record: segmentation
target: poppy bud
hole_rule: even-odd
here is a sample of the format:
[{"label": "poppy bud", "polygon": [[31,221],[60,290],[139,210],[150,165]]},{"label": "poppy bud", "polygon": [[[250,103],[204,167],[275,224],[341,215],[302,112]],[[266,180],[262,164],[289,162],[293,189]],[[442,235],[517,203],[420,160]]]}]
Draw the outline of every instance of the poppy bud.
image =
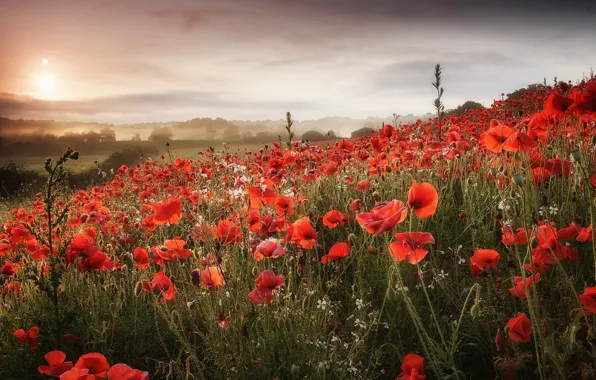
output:
[{"label": "poppy bud", "polygon": [[522,174],[518,173],[513,176],[514,183],[519,186],[522,186],[524,183],[524,178]]},{"label": "poppy bud", "polygon": [[376,253],[376,249],[372,246],[369,246],[367,249],[367,250],[370,254],[374,254]]},{"label": "poppy bud", "polygon": [[496,168],[491,168],[491,173],[494,177],[495,176],[498,174],[498,169]]},{"label": "poppy bud", "polygon": [[355,244],[356,240],[357,239],[355,234],[351,233],[348,236],[348,240],[351,246],[353,246]]},{"label": "poppy bud", "polygon": [[191,273],[191,281],[193,285],[197,286],[201,284],[201,274],[199,269],[194,269]]},{"label": "poppy bud", "polygon": [[572,157],[574,161],[579,162],[581,161],[582,154],[581,156],[581,151],[579,149],[572,152]]},{"label": "poppy bud", "polygon": [[372,195],[374,200],[376,201],[380,200],[381,197],[380,197],[379,193],[375,191]]},{"label": "poppy bud", "polygon": [[480,309],[478,305],[476,304],[475,304],[471,307],[470,311],[470,315],[471,313],[472,318],[476,318],[479,314],[480,313]]}]

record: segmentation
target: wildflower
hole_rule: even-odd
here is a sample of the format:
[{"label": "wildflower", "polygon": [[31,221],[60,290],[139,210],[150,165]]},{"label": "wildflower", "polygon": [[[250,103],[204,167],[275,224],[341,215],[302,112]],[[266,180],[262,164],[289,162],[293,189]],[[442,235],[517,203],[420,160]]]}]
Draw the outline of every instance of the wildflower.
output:
[{"label": "wildflower", "polygon": [[424,249],[423,246],[435,243],[434,237],[429,232],[412,232],[410,233],[396,233],[395,237],[401,241],[397,242],[392,242],[390,245],[390,250],[393,257],[398,261],[402,261],[407,259],[409,263],[416,264],[422,260],[427,255],[428,250]]},{"label": "wildflower", "polygon": [[344,242],[340,242],[333,245],[330,249],[328,253],[321,258],[321,264],[325,264],[329,261],[335,261],[347,256],[350,252],[350,248],[349,244]]},{"label": "wildflower", "polygon": [[356,219],[361,226],[374,236],[377,236],[391,229],[396,225],[404,221],[407,215],[407,210],[402,201],[393,200],[390,202],[378,202],[370,212],[357,214]]},{"label": "wildflower", "polygon": [[525,314],[526,313],[521,313],[519,316],[512,318],[507,322],[506,327],[510,339],[516,342],[520,343],[529,342],[531,339],[531,335],[533,330],[531,322]]},{"label": "wildflower", "polygon": [[33,326],[26,332],[22,329],[15,330],[13,334],[18,341],[24,343],[28,344],[29,348],[33,351],[33,350],[37,349],[38,345],[39,329],[37,326]]},{"label": "wildflower", "polygon": [[423,183],[417,184],[417,182],[413,181],[408,194],[408,206],[412,209],[414,209],[415,214],[420,218],[427,218],[433,215],[437,209],[439,196],[435,188],[429,183]]},{"label": "wildflower", "polygon": [[59,377],[65,372],[70,370],[73,366],[72,361],[65,362],[66,358],[66,354],[64,352],[56,350],[57,351],[52,351],[45,354],[44,357],[49,365],[40,365],[38,368],[38,372],[45,375],[53,377]]}]

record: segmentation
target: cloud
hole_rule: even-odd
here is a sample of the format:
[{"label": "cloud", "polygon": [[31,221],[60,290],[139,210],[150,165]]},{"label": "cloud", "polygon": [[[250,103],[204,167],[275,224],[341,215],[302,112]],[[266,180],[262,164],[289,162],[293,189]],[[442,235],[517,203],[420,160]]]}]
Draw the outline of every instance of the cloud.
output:
[{"label": "cloud", "polygon": [[171,91],[173,92],[132,94],[83,100],[67,100],[53,101],[40,99],[8,93],[0,93],[0,114],[10,117],[22,117],[22,115],[43,115],[47,118],[70,119],[100,115],[112,115],[114,119],[129,120],[136,115],[142,115],[150,117],[162,118],[173,113],[188,115],[188,118],[201,116],[205,112],[219,112],[232,109],[251,112],[275,109],[280,109],[279,114],[290,106],[299,109],[317,109],[318,105],[310,102],[297,99],[288,101],[272,100],[256,100],[236,98],[227,94],[193,91]]}]

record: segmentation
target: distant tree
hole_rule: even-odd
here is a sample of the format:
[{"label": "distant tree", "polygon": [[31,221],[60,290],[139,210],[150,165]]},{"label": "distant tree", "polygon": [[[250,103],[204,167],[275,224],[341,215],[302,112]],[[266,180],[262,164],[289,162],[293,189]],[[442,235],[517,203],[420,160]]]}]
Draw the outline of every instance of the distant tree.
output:
[{"label": "distant tree", "polygon": [[154,128],[149,136],[149,141],[158,142],[169,142],[173,137],[173,132],[171,128],[169,127],[158,127]]},{"label": "distant tree", "polygon": [[255,142],[255,138],[254,134],[250,131],[244,131],[240,133],[240,139],[244,142],[251,142],[249,143]]},{"label": "distant tree", "polygon": [[86,143],[93,144],[100,143],[101,141],[101,135],[98,133],[94,131],[90,131],[84,134],[84,142]]},{"label": "distant tree", "polygon": [[101,142],[104,143],[108,143],[115,142],[116,140],[116,136],[115,131],[107,127],[103,127],[99,132]]},{"label": "distant tree", "polygon": [[530,91],[536,91],[542,89],[546,87],[546,85],[541,83],[535,83],[529,85],[525,88],[521,88],[507,95],[507,98],[510,99],[516,100],[520,99],[522,93]]},{"label": "distant tree", "polygon": [[327,140],[327,136],[319,131],[318,131],[313,130],[305,132],[302,136],[302,140],[315,141],[323,141]]},{"label": "distant tree", "polygon": [[131,141],[136,142],[138,142],[142,141],[141,137],[139,133],[136,133],[133,137],[132,135]]},{"label": "distant tree", "polygon": [[238,126],[231,124],[226,128],[224,129],[223,134],[223,140],[226,142],[232,142],[240,140],[240,133],[238,127]]},{"label": "distant tree", "polygon": [[327,137],[329,140],[333,140],[337,139],[337,137],[334,131],[333,130],[329,130],[327,133]]},{"label": "distant tree", "polygon": [[370,127],[364,127],[354,131],[351,133],[351,137],[365,137],[372,136],[374,132],[374,129]]},{"label": "distant tree", "polygon": [[446,114],[448,116],[461,114],[469,110],[476,109],[484,108],[483,105],[477,102],[473,101],[466,101],[466,102],[458,106],[457,108],[450,110],[447,111]]}]

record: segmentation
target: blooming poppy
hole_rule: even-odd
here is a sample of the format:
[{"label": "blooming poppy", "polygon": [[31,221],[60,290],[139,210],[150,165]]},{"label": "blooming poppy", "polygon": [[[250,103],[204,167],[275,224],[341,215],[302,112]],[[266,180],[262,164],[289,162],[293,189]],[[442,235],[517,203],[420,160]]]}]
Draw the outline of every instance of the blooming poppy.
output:
[{"label": "blooming poppy", "polygon": [[291,216],[294,212],[294,202],[292,198],[288,196],[283,195],[278,197],[275,203],[275,207],[276,209],[277,215],[281,216],[282,215],[287,217]]},{"label": "blooming poppy", "polygon": [[527,236],[524,228],[518,228],[515,232],[508,226],[504,226],[502,230],[503,233],[501,237],[502,242],[506,246],[518,245],[522,245],[527,243]]},{"label": "blooming poppy", "polygon": [[171,301],[175,299],[176,288],[169,277],[165,275],[165,271],[160,271],[154,275],[150,283],[146,280],[142,280],[143,290],[147,292],[160,292],[162,298],[161,303],[164,304]]},{"label": "blooming poppy", "polygon": [[540,272],[533,275],[526,277],[525,284],[522,276],[514,276],[514,287],[508,289],[510,293],[515,296],[523,299],[527,298],[527,293],[526,288],[530,290],[531,285],[540,281],[541,277]]},{"label": "blooming poppy", "polygon": [[269,270],[265,270],[258,276],[256,282],[257,288],[252,291],[248,294],[248,298],[250,299],[253,304],[267,304],[271,303],[272,299],[273,291],[274,290],[284,285],[285,281],[285,277],[282,275],[275,275],[273,271]]},{"label": "blooming poppy", "polygon": [[585,289],[583,293],[579,295],[579,297],[580,301],[585,309],[590,312],[596,314],[596,287],[589,287]]},{"label": "blooming poppy", "polygon": [[159,203],[153,204],[151,205],[151,209],[155,212],[153,222],[158,225],[165,224],[175,224],[179,222],[182,217],[182,204],[179,198],[175,197]]},{"label": "blooming poppy", "polygon": [[13,334],[18,341],[24,343],[28,344],[29,348],[33,351],[33,350],[37,349],[38,345],[39,329],[37,326],[33,326],[26,332],[22,329],[16,330]]},{"label": "blooming poppy", "polygon": [[333,245],[329,250],[328,254],[324,255],[321,259],[322,264],[326,264],[329,261],[333,261],[338,260],[349,255],[350,251],[350,247],[348,243],[340,242]]},{"label": "blooming poppy", "polygon": [[215,266],[210,266],[201,271],[201,283],[203,287],[210,288],[215,288],[216,290],[222,287],[226,284],[224,275],[219,267]]},{"label": "blooming poppy", "polygon": [[134,369],[127,365],[122,363],[120,363],[112,366],[109,370],[107,376],[108,380],[149,380],[149,376],[148,372]]},{"label": "blooming poppy", "polygon": [[316,243],[317,238],[317,234],[315,230],[312,226],[309,217],[302,217],[294,222],[291,226],[291,228],[288,232],[290,239],[294,242],[300,247],[306,249],[311,249]]},{"label": "blooming poppy", "polygon": [[390,250],[393,257],[398,261],[402,261],[407,259],[410,264],[418,264],[427,254],[429,251],[423,248],[425,245],[434,244],[435,241],[433,235],[427,232],[409,232],[407,233],[396,233],[395,238],[399,239],[399,242],[392,242],[390,245]]},{"label": "blooming poppy", "polygon": [[534,139],[528,135],[519,131],[515,131],[506,139],[502,146],[503,150],[511,152],[516,152],[520,151],[527,152],[531,151],[537,147],[538,145]]},{"label": "blooming poppy", "polygon": [[55,350],[45,354],[44,357],[49,365],[40,365],[37,370],[42,374],[54,377],[58,377],[67,371],[74,367],[72,361],[65,362],[66,358],[66,354],[61,351]]},{"label": "blooming poppy", "polygon": [[363,228],[375,236],[377,236],[392,229],[395,225],[404,221],[407,215],[407,209],[401,201],[395,200],[388,202],[379,202],[367,213],[360,213],[356,215],[356,219],[361,226]]},{"label": "blooming poppy", "polygon": [[[92,353],[85,354],[80,357],[73,368],[73,369],[65,373],[61,376],[61,380],[63,375],[68,378],[77,378],[75,377],[68,377],[69,372],[75,369],[82,370],[87,370],[86,374],[95,376],[95,378],[103,379],[107,377],[107,374],[110,368],[110,366],[107,360],[103,354],[95,352],[90,352]],[[81,375],[85,375],[83,372]]]},{"label": "blooming poppy", "polygon": [[6,261],[4,265],[2,266],[1,271],[2,274],[7,276],[9,277],[13,276],[16,272],[16,268],[15,267],[11,261]]},{"label": "blooming poppy", "polygon": [[356,187],[355,188],[356,191],[362,191],[367,190],[372,188],[372,184],[366,179],[357,183]]},{"label": "blooming poppy", "polygon": [[497,125],[490,128],[484,135],[484,142],[486,149],[492,152],[497,153],[502,151],[505,143],[510,136],[516,131],[508,126],[502,125]]},{"label": "blooming poppy", "polygon": [[144,269],[148,267],[150,263],[149,260],[149,256],[146,250],[142,248],[138,247],[134,249],[133,254],[133,259],[137,265],[140,269]]},{"label": "blooming poppy", "polygon": [[519,316],[511,318],[507,323],[505,327],[511,340],[520,343],[529,342],[531,339],[531,335],[533,330],[531,322],[529,318],[524,314],[526,313],[521,313]]},{"label": "blooming poppy", "polygon": [[423,183],[417,184],[417,182],[413,181],[408,194],[408,206],[412,209],[414,209],[415,214],[420,218],[427,218],[433,215],[437,209],[439,196],[432,184],[428,183]]},{"label": "blooming poppy", "polygon": [[472,272],[478,276],[477,271],[484,272],[491,268],[496,269],[500,259],[500,255],[497,251],[489,249],[477,249],[474,253],[470,260],[472,267]]},{"label": "blooming poppy", "polygon": [[323,220],[323,224],[329,228],[332,229],[340,225],[344,224],[346,220],[346,216],[344,214],[337,210],[331,210],[324,215]]},{"label": "blooming poppy", "polygon": [[[99,378],[92,374],[90,374],[90,369],[84,368],[74,368],[73,368],[63,373],[59,378],[61,380],[95,380]],[[98,377],[101,379],[106,377]]]},{"label": "blooming poppy", "polygon": [[256,261],[260,261],[264,258],[277,258],[284,255],[284,250],[278,239],[272,238],[264,240],[257,245],[254,250],[253,254]]},{"label": "blooming poppy", "polygon": [[349,210],[352,211],[359,211],[362,205],[362,200],[358,199],[357,199],[353,201],[352,201],[349,207]]},{"label": "blooming poppy", "polygon": [[424,357],[419,355],[410,353],[405,356],[400,367],[402,373],[396,377],[396,379],[411,380],[424,380],[426,377],[424,373]]}]

